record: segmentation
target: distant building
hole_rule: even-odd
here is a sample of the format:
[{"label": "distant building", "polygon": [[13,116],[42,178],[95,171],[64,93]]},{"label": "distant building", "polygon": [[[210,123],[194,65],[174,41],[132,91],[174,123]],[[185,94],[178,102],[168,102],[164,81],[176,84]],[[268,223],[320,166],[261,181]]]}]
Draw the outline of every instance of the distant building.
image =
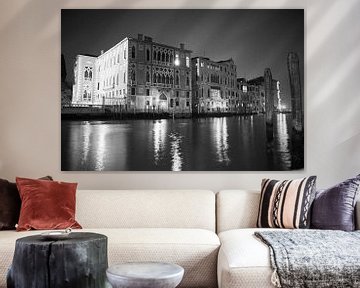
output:
[{"label": "distant building", "polygon": [[124,111],[139,112],[191,113],[192,100],[191,91],[191,51],[184,48],[184,44],[180,44],[180,48],[154,42],[151,38],[139,34],[137,39],[133,38],[126,38],[99,56],[83,55],[77,55],[74,71],[75,81],[73,88],[72,106],[103,106],[116,107]]},{"label": "distant building", "polygon": [[[241,78],[237,78],[237,86],[239,90],[241,101],[241,112],[246,114],[261,113],[265,113],[265,93],[264,78],[265,77],[261,76],[256,78],[248,80]],[[273,79],[272,85],[272,89],[274,97],[274,105],[275,109],[281,108],[280,81]]]},{"label": "distant building", "polygon": [[217,62],[205,57],[196,57],[192,59],[192,76],[193,98],[193,113],[204,113],[227,112],[236,112],[239,106],[239,104],[236,83],[236,66],[232,59]]}]

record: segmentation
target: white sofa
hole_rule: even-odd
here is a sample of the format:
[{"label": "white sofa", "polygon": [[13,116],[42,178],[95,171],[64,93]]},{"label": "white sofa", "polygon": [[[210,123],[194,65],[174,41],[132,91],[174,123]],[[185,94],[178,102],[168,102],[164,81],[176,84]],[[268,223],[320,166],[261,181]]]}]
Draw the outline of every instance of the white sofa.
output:
[{"label": "white sofa", "polygon": [[[217,232],[221,242],[221,247],[219,251],[217,271],[218,271],[218,286],[221,288],[255,287],[268,288],[275,288],[271,281],[271,275],[273,271],[270,267],[270,257],[269,248],[262,242],[254,236],[254,232],[267,229],[256,228],[257,215],[259,206],[260,196],[259,191],[231,190],[226,190],[218,192],[216,201],[217,205]],[[357,229],[360,229],[360,202],[357,202],[357,220]]]},{"label": "white sofa", "polygon": [[[255,228],[260,195],[258,191],[232,190],[224,190],[216,194],[207,190],[94,190],[78,190],[77,195],[77,205],[76,218],[83,227],[83,231],[97,232],[108,236],[108,255],[109,265],[122,262],[145,261],[162,261],[175,263],[184,267],[185,271],[184,278],[179,287],[235,288],[240,287],[273,287],[270,281],[271,273],[269,253],[268,247],[253,236],[253,232],[260,229]],[[6,272],[12,261],[16,238],[42,233],[43,231],[18,232],[14,231],[0,231],[0,288],[6,287]],[[360,202],[357,206],[357,230],[360,223]]]},{"label": "white sofa", "polygon": [[[83,227],[83,231],[96,232],[108,236],[108,259],[109,265],[122,262],[143,261],[162,261],[175,263],[181,265],[185,270],[184,277],[180,287],[217,287],[216,274],[217,259],[220,242],[218,237],[215,233],[215,195],[212,191],[202,190],[120,190],[116,191],[78,190],[77,195],[76,219]],[[15,242],[17,238],[44,232],[40,231],[17,232],[13,231],[0,231],[0,288],[6,287],[6,278],[7,270],[11,263],[15,246]]]}]

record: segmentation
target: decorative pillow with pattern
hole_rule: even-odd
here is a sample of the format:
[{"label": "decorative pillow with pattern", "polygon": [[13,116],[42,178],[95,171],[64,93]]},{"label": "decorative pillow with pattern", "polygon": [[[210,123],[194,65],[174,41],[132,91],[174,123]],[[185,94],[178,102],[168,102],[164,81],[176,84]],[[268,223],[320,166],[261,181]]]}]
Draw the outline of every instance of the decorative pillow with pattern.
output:
[{"label": "decorative pillow with pattern", "polygon": [[290,229],[305,228],[309,228],[310,224],[310,208],[315,195],[316,187],[316,176],[311,176],[300,179],[288,180],[278,181],[280,180],[263,179],[261,187],[261,195],[257,223],[257,227],[268,228],[286,228]]}]

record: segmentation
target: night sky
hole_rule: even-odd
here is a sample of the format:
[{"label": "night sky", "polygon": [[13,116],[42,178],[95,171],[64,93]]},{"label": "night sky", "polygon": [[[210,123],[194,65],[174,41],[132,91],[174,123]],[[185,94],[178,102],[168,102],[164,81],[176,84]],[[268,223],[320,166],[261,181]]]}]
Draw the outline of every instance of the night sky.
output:
[{"label": "night sky", "polygon": [[180,9],[170,10],[74,10],[63,9],[61,20],[61,38],[62,52],[65,56],[67,69],[67,81],[73,82],[73,64],[77,54],[88,54],[99,55],[101,50],[107,50],[126,37],[132,37],[136,38],[138,33],[152,37],[153,41],[178,47],[180,43],[185,43],[185,48],[193,51],[192,56],[205,56],[216,61],[232,58],[237,66],[237,76],[249,79],[264,75],[264,68],[270,67],[274,79],[280,80],[283,104],[290,105],[290,92],[287,65],[287,52],[298,52],[300,63],[302,86],[304,82],[304,10],[275,9],[257,10],[207,10]]}]

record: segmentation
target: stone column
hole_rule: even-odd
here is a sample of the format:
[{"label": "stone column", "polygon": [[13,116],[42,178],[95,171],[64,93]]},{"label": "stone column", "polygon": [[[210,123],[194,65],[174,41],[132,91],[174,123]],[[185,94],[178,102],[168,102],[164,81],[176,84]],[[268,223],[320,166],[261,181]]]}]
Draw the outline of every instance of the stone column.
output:
[{"label": "stone column", "polygon": [[304,118],[303,114],[304,114],[303,110],[304,108],[303,97],[301,89],[301,81],[299,65],[299,59],[297,53],[290,52],[288,55],[287,61],[289,76],[290,84],[291,98],[292,116],[293,120],[292,121],[292,125],[293,129],[297,132],[302,133],[304,128]]},{"label": "stone column", "polygon": [[268,142],[272,142],[273,138],[273,124],[274,102],[272,84],[272,74],[270,68],[266,68],[264,72],[264,78],[265,98],[265,103],[266,123],[266,133]]}]

